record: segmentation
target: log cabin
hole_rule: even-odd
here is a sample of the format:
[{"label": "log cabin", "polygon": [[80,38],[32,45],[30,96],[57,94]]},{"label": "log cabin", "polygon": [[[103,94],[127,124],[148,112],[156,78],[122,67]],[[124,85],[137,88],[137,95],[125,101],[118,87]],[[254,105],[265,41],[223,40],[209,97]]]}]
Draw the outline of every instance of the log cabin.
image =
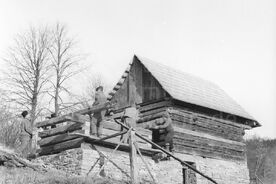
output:
[{"label": "log cabin", "polygon": [[[211,82],[169,67],[142,57],[134,56],[132,60],[119,81],[109,94],[109,100],[117,104],[116,109],[123,109],[134,104],[139,104],[140,116],[137,127],[147,128],[148,124],[161,117],[164,112],[168,109],[172,120],[175,133],[173,138],[174,152],[184,159],[186,157],[194,159],[185,159],[200,169],[205,168],[209,174],[224,183],[249,183],[247,164],[246,161],[246,149],[243,139],[246,130],[260,126],[260,124],[218,86]],[[162,134],[152,130],[151,139],[161,146],[163,139]]]},{"label": "log cabin", "polygon": [[[139,118],[135,130],[158,145],[164,146],[164,131],[149,129],[150,125],[168,112],[174,129],[173,143],[174,149],[172,154],[202,173],[210,177],[220,184],[249,184],[249,174],[246,157],[246,148],[243,139],[246,130],[260,126],[258,122],[220,88],[211,82],[194,76],[139,56],[134,56],[116,85],[109,94],[108,99],[112,104],[116,104],[114,110],[114,114],[111,119],[122,116],[124,110],[134,104],[139,107]],[[73,174],[88,175],[94,175],[100,167],[97,163],[102,155],[109,155],[110,162],[105,167],[107,176],[115,179],[129,181],[129,144],[119,146],[117,153],[113,151],[119,141],[118,137],[105,141],[97,142],[97,138],[89,137],[89,123],[86,116],[105,106],[85,109],[38,123],[36,127],[44,127],[67,122],[66,125],[43,131],[38,134],[41,139],[38,142],[40,159],[56,168],[61,169]],[[137,139],[138,144],[145,159],[137,158],[136,164],[139,181],[143,183],[150,183],[153,177],[157,183],[188,184],[210,184],[209,180],[173,159],[157,162],[151,157],[160,153],[144,141]],[[122,127],[111,121],[105,121],[103,133],[107,136],[120,132]],[[82,136],[71,135],[67,132],[75,132],[83,134]],[[149,167],[152,173],[151,178],[146,171]],[[148,163],[146,167],[144,161]]]}]

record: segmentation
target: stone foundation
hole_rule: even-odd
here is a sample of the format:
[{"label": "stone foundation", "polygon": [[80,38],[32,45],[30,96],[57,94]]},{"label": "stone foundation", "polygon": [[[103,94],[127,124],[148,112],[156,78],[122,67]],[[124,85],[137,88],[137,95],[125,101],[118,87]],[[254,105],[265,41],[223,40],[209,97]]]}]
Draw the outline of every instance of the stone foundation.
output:
[{"label": "stone foundation", "polygon": [[83,152],[81,148],[76,148],[78,149],[73,149],[64,151],[60,153],[52,155],[44,156],[39,157],[38,159],[43,161],[43,163],[47,166],[67,172],[69,174],[80,175],[82,171],[81,170],[82,162]]},{"label": "stone foundation", "polygon": [[[203,158],[199,156],[185,155],[186,154],[175,153],[175,155],[185,161],[195,163],[196,168],[215,180],[220,184],[249,184],[249,174],[246,161],[230,161],[206,158]],[[88,144],[83,143],[81,148],[70,150],[54,155],[41,157],[45,164],[50,165],[55,168],[64,170],[69,173],[74,174],[83,175],[85,176],[89,171],[91,167],[99,157],[98,151],[90,148]],[[144,157],[150,168],[154,177],[159,184],[166,184],[170,183],[175,184],[183,184],[183,176],[181,164],[175,160],[163,161],[156,163],[149,157]],[[129,174],[129,153],[118,151],[111,155],[112,149],[104,148],[98,146],[97,148],[101,150],[105,155],[110,156],[111,160],[117,164],[124,171]],[[106,177],[112,178],[118,180],[129,181],[129,177],[117,168],[109,161],[105,168]],[[138,176],[141,183],[148,183],[152,180],[141,159],[138,157],[137,163]],[[197,174],[196,175],[196,180],[191,183],[203,184],[207,184],[211,183],[204,178]],[[97,164],[93,170],[89,174],[89,176],[94,176],[99,170],[99,164]]]}]

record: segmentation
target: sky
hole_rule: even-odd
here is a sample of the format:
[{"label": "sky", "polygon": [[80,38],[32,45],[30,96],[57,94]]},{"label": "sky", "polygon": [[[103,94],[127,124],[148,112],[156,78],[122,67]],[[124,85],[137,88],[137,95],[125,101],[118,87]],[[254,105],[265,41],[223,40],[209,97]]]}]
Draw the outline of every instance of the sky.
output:
[{"label": "sky", "polygon": [[[12,46],[14,35],[23,32],[32,25],[50,25],[60,22],[67,25],[69,32],[78,42],[78,46],[87,56],[83,64],[90,66],[88,73],[101,75],[110,85],[114,85],[119,79],[127,65],[135,54],[142,56],[211,81],[217,84],[235,100],[263,126],[249,131],[249,135],[256,135],[269,138],[276,138],[276,0],[195,0],[191,1],[181,0],[80,0],[12,0],[6,1],[0,0],[0,56],[3,57],[8,47]],[[75,88],[86,81],[80,83],[78,78],[74,83]],[[3,61],[0,60],[0,67],[4,67]]]}]

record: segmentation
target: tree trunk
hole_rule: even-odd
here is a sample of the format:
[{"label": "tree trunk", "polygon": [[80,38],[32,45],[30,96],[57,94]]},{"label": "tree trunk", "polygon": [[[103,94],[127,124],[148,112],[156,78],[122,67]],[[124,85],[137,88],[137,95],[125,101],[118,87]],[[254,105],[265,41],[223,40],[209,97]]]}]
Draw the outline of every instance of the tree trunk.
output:
[{"label": "tree trunk", "polygon": [[[59,113],[59,98],[60,82],[59,70],[58,68],[56,70],[57,76],[56,76],[57,78],[55,92],[54,100],[55,106],[55,113],[57,117]],[[59,65],[59,62],[58,63]]]},{"label": "tree trunk", "polygon": [[55,91],[55,99],[54,97],[55,105],[55,112],[56,116],[58,116],[59,110],[59,102],[58,104],[59,91],[58,90],[60,89],[56,88]]}]

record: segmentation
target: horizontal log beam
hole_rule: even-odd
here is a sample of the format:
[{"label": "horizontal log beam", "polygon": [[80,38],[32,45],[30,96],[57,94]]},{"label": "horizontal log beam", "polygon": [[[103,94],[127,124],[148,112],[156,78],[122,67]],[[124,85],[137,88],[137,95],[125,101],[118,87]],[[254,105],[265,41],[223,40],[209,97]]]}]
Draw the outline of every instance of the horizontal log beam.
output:
[{"label": "horizontal log beam", "polygon": [[220,159],[229,160],[241,161],[245,160],[245,156],[238,156],[226,154],[218,153],[214,153],[213,151],[209,150],[207,150],[195,148],[190,147],[177,144],[174,145],[175,152],[182,153],[190,155],[197,155],[206,158]]},{"label": "horizontal log beam", "polygon": [[[242,135],[244,131],[244,129],[243,128],[239,128],[235,126],[231,125],[227,125],[217,121],[210,118],[208,119],[204,119],[200,117],[190,115],[186,114],[178,115],[180,114],[174,114],[174,112],[171,116],[173,120],[174,119],[178,121],[180,121],[191,124],[196,124],[196,125],[212,129],[212,128],[218,131],[222,130],[233,133],[239,135],[239,134]],[[195,119],[197,120],[194,120]]]},{"label": "horizontal log beam", "polygon": [[168,107],[162,107],[157,109],[156,109],[144,112],[145,113],[141,113],[140,117],[142,118],[147,116],[156,114],[161,112],[165,112],[166,111]]},{"label": "horizontal log beam", "polygon": [[36,126],[37,128],[44,127],[51,125],[57,124],[69,121],[72,121],[73,118],[68,116],[60,116],[62,117],[58,117],[47,120],[40,122],[36,123]]},{"label": "horizontal log beam", "polygon": [[138,105],[142,107],[146,106],[150,104],[156,103],[164,101],[170,101],[173,99],[170,97],[163,97],[165,98],[155,99],[157,100],[152,100],[144,102],[143,102],[139,104]]},{"label": "horizontal log beam", "polygon": [[151,110],[164,107],[168,107],[172,105],[171,101],[162,101],[160,102],[149,104],[145,106],[139,108],[139,109],[141,113]]},{"label": "horizontal log beam", "polygon": [[82,115],[89,114],[101,111],[102,110],[107,108],[109,103],[105,103],[107,104],[95,106],[88,108],[76,111],[77,112],[71,113],[54,118],[40,122],[36,123],[36,127],[42,127],[57,124],[68,121],[81,122],[82,122],[86,119],[82,119],[78,114]]},{"label": "horizontal log beam", "polygon": [[149,121],[162,117],[164,114],[164,112],[161,112],[147,116],[142,117],[140,118],[139,119],[137,123],[140,124],[138,123],[143,123]]},{"label": "horizontal log beam", "polygon": [[230,121],[228,121],[224,119],[217,118],[215,117],[202,114],[198,113],[185,110],[180,108],[174,107],[175,108],[171,110],[171,113],[174,113],[182,115],[185,114],[191,114],[195,115],[200,118],[204,118],[204,119],[208,120],[212,119],[210,120],[216,121],[220,123],[226,124],[234,127],[245,129],[250,129],[252,128],[248,125],[238,123]]},{"label": "horizontal log beam", "polygon": [[[55,144],[66,141],[74,139],[78,137],[78,136],[71,135],[67,133],[63,133],[65,134],[59,134],[54,136],[46,137],[38,141],[38,145],[41,147],[43,147]],[[82,134],[86,132],[83,130],[76,130],[78,131],[74,131],[74,133],[82,133]]]},{"label": "horizontal log beam", "polygon": [[[176,132],[174,136],[174,142],[183,143],[183,144],[187,143],[188,144],[192,144],[195,146],[203,146],[207,148],[218,147],[218,149],[223,148],[221,149],[226,149],[233,150],[239,152],[244,152],[245,150],[245,145],[239,145],[226,143],[212,140],[211,139],[201,138],[182,133]],[[162,139],[162,135],[160,139],[161,141]]]},{"label": "horizontal log beam", "polygon": [[68,123],[70,124],[58,127],[40,132],[38,134],[39,137],[43,138],[56,135],[59,134],[61,134],[74,131],[82,128],[82,124],[76,123]]},{"label": "horizontal log beam", "polygon": [[189,130],[184,129],[182,128],[174,127],[174,131],[175,131],[177,135],[177,133],[191,135],[196,137],[209,139],[215,141],[231,144],[241,146],[245,146],[245,143],[236,141],[234,141],[227,139],[222,138],[215,136],[210,135],[206,133],[201,132],[197,132]]},{"label": "horizontal log beam", "polygon": [[75,148],[79,148],[80,147],[82,142],[83,142],[83,138],[75,138],[77,139],[73,139],[68,141],[62,142],[57,144],[44,147],[43,147],[37,151],[39,155],[40,156],[44,155],[48,155],[58,153],[62,151]]},{"label": "horizontal log beam", "polygon": [[181,121],[173,120],[173,124],[176,128],[177,127],[193,131],[198,132],[206,133],[211,135],[227,139],[231,140],[236,141],[242,142],[243,138],[241,134],[226,133],[227,130],[226,130],[223,132],[222,130],[218,130],[213,128],[200,126],[199,124],[191,124]]},{"label": "horizontal log beam", "polygon": [[[79,134],[78,136],[84,138],[85,142],[101,146],[103,147],[114,148],[118,145],[119,142],[117,142],[110,140],[100,140],[98,137],[90,135]],[[152,156],[158,153],[160,153],[160,151],[155,149],[149,148],[148,146],[144,147],[143,148],[141,145],[140,150],[143,155]],[[129,152],[130,151],[129,144],[123,143],[119,146],[118,150],[125,151],[125,152]],[[76,135],[75,133],[74,135]]]}]

